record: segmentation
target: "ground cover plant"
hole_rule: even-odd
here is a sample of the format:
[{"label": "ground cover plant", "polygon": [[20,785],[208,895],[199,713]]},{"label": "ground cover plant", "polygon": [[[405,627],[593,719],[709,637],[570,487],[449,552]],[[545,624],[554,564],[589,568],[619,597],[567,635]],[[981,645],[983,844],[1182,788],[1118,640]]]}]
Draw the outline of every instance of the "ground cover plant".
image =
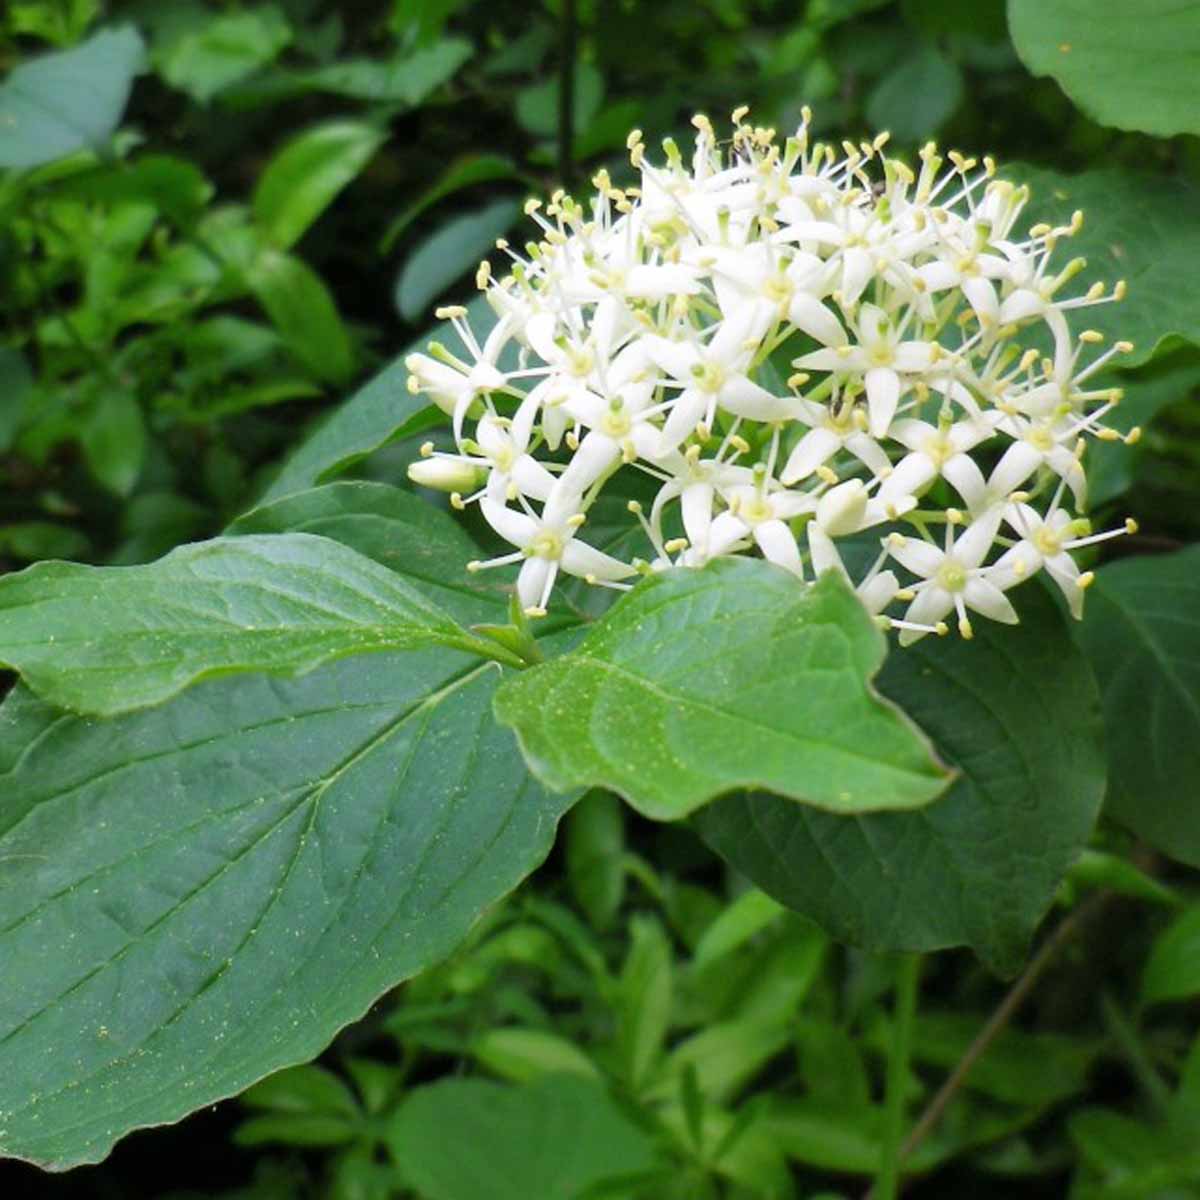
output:
[{"label": "ground cover plant", "polygon": [[35,1196],[625,1197],[1046,1196],[1175,1198],[1200,1194],[1200,729],[1197,90],[1200,19],[1163,0],[1120,3],[1102,27],[1074,0],[949,5],[940,0],[638,3],[138,4],[21,0],[4,13],[0,102],[0,505],[0,1148],[5,1186]]}]

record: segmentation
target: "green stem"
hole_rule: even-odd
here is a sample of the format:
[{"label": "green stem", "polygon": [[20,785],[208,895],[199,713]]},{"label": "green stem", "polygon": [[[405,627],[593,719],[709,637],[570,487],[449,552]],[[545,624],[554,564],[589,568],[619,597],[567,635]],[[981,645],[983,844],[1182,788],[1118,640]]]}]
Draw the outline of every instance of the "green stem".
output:
[{"label": "green stem", "polygon": [[897,970],[892,1038],[888,1063],[884,1134],[879,1172],[874,1189],[875,1200],[896,1200],[899,1186],[902,1136],[904,1131],[905,1111],[904,1095],[908,1078],[912,1035],[916,1010],[921,957],[915,954],[903,956]]},{"label": "green stem", "polygon": [[569,190],[574,182],[575,168],[573,151],[574,131],[575,74],[578,34],[576,0],[562,0],[560,23],[560,44],[558,118],[558,160],[559,174],[562,185]]}]

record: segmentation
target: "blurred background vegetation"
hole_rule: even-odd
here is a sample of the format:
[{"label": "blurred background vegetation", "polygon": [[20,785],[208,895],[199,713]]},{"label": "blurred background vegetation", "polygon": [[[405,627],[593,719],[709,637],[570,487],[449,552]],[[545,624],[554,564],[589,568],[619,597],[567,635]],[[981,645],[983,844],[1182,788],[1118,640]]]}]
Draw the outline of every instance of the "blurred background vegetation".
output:
[{"label": "blurred background vegetation", "polygon": [[[339,401],[421,337],[436,302],[468,297],[476,264],[502,235],[520,236],[523,198],[586,181],[602,165],[622,177],[629,128],[686,138],[690,114],[751,105],[755,121],[787,131],[811,104],[818,136],[859,138],[886,129],[908,151],[929,139],[1065,173],[1122,167],[1190,184],[1200,173],[1198,139],[1117,131],[1091,121],[1051,79],[1032,76],[1015,52],[1004,0],[428,0],[225,2],[194,0],[8,0],[0,22],[0,571],[48,557],[132,564],[218,531],[262,493],[288,451]],[[427,1200],[860,1196],[877,1163],[892,964],[831,946],[812,926],[726,876],[685,829],[648,829],[599,795],[573,811],[556,857],[443,968],[407,985],[341,1038],[318,1065],[282,1073],[238,1102],[124,1143],[109,1164],[55,1180],[18,1166],[0,1167],[8,1196],[420,1197]],[[1074,872],[1071,895],[1103,885],[1116,893],[1039,986],[1036,1002],[995,1044],[912,1159],[911,1197],[1200,1197],[1200,1049],[1193,1042],[1200,988],[1200,908],[1186,906],[1188,884],[1151,859],[1146,874],[1100,846]],[[1139,516],[1143,550],[1200,537],[1200,354],[1181,341],[1165,345],[1125,380],[1139,418],[1156,417],[1141,445],[1109,464],[1100,496]],[[926,962],[911,1089],[918,1107],[958,1059],[1003,991],[966,953]],[[359,469],[404,487],[402,453],[369,458]],[[33,135],[11,136],[3,118],[34,105]],[[1153,232],[1141,254],[1177,254],[1169,236]]]}]

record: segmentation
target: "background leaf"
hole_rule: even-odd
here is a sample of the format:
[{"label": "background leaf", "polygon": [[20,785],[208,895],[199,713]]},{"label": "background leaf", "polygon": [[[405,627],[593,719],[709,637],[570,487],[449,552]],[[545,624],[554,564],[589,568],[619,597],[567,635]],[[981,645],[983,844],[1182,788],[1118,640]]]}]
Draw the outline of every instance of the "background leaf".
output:
[{"label": "background leaf", "polygon": [[1084,309],[1085,326],[1099,330],[1110,340],[1126,339],[1134,342],[1134,352],[1119,359],[1124,368],[1149,361],[1162,341],[1173,333],[1200,346],[1200,294],[1194,286],[1195,263],[1200,257],[1200,194],[1189,182],[1109,167],[1094,169],[1072,176],[1054,170],[1021,165],[1005,169],[1004,175],[1030,185],[1034,192],[1020,222],[1067,223],[1075,210],[1083,210],[1086,219],[1081,233],[1061,243],[1058,253],[1064,265],[1074,255],[1087,258],[1086,281],[1102,280],[1110,285],[1125,278],[1129,289],[1125,301]]},{"label": "background leaf", "polygon": [[135,76],[142,66],[145,45],[137,31],[130,27],[102,31],[73,49],[45,55],[15,66],[0,88],[0,168],[28,168],[49,162],[85,147],[101,149],[121,118]]},{"label": "background leaf", "polygon": [[494,249],[496,240],[511,229],[521,211],[521,205],[517,200],[503,199],[452,219],[425,240],[405,263],[397,278],[395,296],[397,308],[406,321],[414,322],[429,315],[426,311],[430,304],[452,284],[474,268]]},{"label": "background leaf", "polygon": [[393,1119],[388,1145],[405,1178],[429,1200],[532,1200],[574,1200],[604,1180],[645,1170],[653,1161],[649,1140],[614,1104],[600,1084],[572,1075],[549,1076],[518,1088],[475,1079],[447,1080],[415,1090]]},{"label": "background leaf", "polygon": [[336,542],[302,533],[218,539],[180,547],[159,561],[145,566],[102,568],[66,563],[39,563],[21,573],[0,578],[0,662],[18,670],[34,690],[52,702],[77,711],[110,715],[162,701],[198,678],[257,670],[293,676],[348,654],[442,644],[470,648],[480,644],[397,575]]},{"label": "background leaf", "polygon": [[1166,854],[1200,867],[1200,672],[1200,546],[1168,555],[1135,558],[1103,567],[1089,596],[1079,637],[1099,681],[1104,705],[1109,775],[1106,811]]},{"label": "background leaf", "polygon": [[866,112],[869,123],[877,131],[888,131],[901,142],[911,143],[935,134],[955,112],[962,100],[964,89],[962,72],[956,63],[931,44],[918,44],[914,51],[880,79],[868,98]]},{"label": "background leaf", "polygon": [[267,238],[279,249],[287,249],[295,243],[338,195],[363,169],[386,139],[386,133],[370,123],[339,120],[308,130],[294,138],[272,158],[258,180],[253,199],[254,215]]},{"label": "background leaf", "polygon": [[889,657],[876,683],[929,733],[942,756],[963,774],[940,799],[918,811],[849,816],[824,813],[761,793],[725,797],[696,815],[697,829],[709,844],[771,896],[817,920],[832,936],[875,951],[925,951],[967,944],[994,970],[1014,972],[1066,869],[1089,836],[1103,796],[1104,772],[1097,693],[1087,662],[1071,645],[1062,615],[1042,588],[1030,587],[1018,594],[1021,625],[1012,627],[980,622],[973,640],[927,638]]},{"label": "background leaf", "polygon": [[329,290],[318,275],[299,258],[273,249],[266,249],[257,255],[247,275],[247,282],[294,355],[321,379],[336,383],[345,382],[354,371],[354,351]]},{"label": "background leaf", "polygon": [[[406,388],[408,373],[403,360],[410,353],[424,351],[429,334],[423,335],[341,406],[293,451],[262,497],[268,501],[328,480],[394,439],[430,427],[424,417],[444,426],[445,415],[429,406],[422,396],[413,396]],[[470,301],[467,318],[478,337],[485,337],[496,317],[482,295]]]},{"label": "background leaf", "polygon": [[772,564],[731,558],[715,560],[701,570],[679,570],[646,579],[596,623],[574,651],[522,673],[497,694],[497,718],[514,729],[534,770],[553,787],[604,786],[618,792],[641,812],[657,819],[674,819],[737,787],[762,786],[810,805],[848,812],[919,805],[939,794],[949,778],[921,734],[899,711],[876,698],[868,683],[884,656],[884,641],[859,602],[842,581],[829,573],[810,588]]},{"label": "background leaf", "polygon": [[446,956],[480,914],[546,856],[559,818],[575,797],[549,797],[527,775],[510,734],[495,727],[489,711],[497,674],[446,651],[355,659],[288,683],[251,677],[207,683],[159,708],[101,723],[62,715],[18,689],[0,712],[0,955],[6,968],[0,999],[0,1110],[5,1114],[2,1151],[57,1170],[101,1159],[118,1137],[139,1126],[174,1121],[287,1065],[310,1059],[389,987]]},{"label": "background leaf", "polygon": [[1091,0],[1008,0],[1010,32],[1020,57],[1035,75],[1051,75],[1076,104],[1101,124],[1168,137],[1181,133],[1200,133],[1200,109],[1196,102],[1197,65],[1200,60],[1200,8],[1174,0],[1105,0],[1101,8]]}]

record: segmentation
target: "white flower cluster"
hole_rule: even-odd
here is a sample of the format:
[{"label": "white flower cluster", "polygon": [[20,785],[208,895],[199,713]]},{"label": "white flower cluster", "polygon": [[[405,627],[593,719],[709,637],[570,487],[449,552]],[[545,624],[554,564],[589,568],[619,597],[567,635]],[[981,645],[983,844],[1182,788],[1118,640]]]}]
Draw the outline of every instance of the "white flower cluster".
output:
[{"label": "white flower cluster", "polygon": [[[724,151],[701,116],[690,164],[670,139],[661,166],[648,162],[639,131],[628,139],[639,186],[620,189],[601,171],[586,207],[563,193],[526,205],[542,236],[512,258],[511,273],[496,280],[485,261],[477,277],[499,319],[481,346],[460,308],[442,309],[464,345],[457,355],[438,343],[407,359],[410,391],[424,393],[451,416],[458,453],[436,453],[428,442],[409,472],[416,482],[450,491],[457,507],[477,501],[488,524],[515,551],[471,568],[522,562],[516,588],[528,614],[543,614],[560,571],[618,589],[639,573],[757,552],[801,578],[845,567],[838,542],[872,529],[880,552],[853,583],[865,606],[908,640],[945,631],[952,613],[963,636],[971,636],[968,608],[1000,622],[1017,621],[1005,591],[1045,567],[1078,615],[1091,573],[1081,573],[1070,551],[1126,530],[1092,534],[1086,519],[1085,437],[1120,437],[1100,422],[1121,395],[1088,383],[1127,342],[1091,354],[1101,335],[1069,330],[1067,312],[1121,297],[1124,284],[1066,295],[1084,260],[1050,267],[1055,248],[1081,225],[1014,231],[1028,191],[996,178],[994,164],[925,147],[917,170],[880,154],[887,137],[836,150],[808,140],[808,120],[782,145],[738,110]],[[603,487],[623,466],[646,473],[659,485],[650,510],[628,503],[647,538],[647,558],[624,562],[588,544],[588,512]]]}]

